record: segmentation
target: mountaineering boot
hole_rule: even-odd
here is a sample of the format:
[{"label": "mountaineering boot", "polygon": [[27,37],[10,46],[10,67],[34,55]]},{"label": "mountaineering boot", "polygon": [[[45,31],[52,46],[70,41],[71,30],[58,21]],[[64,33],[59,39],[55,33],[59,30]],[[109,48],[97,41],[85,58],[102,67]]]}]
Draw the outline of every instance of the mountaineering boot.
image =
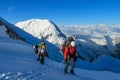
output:
[{"label": "mountaineering boot", "polygon": [[68,73],[66,67],[64,70],[64,73]]},{"label": "mountaineering boot", "polygon": [[40,59],[38,56],[37,60],[39,61]]},{"label": "mountaineering boot", "polygon": [[44,64],[44,61],[40,61],[41,64]]},{"label": "mountaineering boot", "polygon": [[40,63],[43,64],[44,64],[44,58],[41,58]]},{"label": "mountaineering boot", "polygon": [[73,70],[70,70],[70,73],[75,74]]}]

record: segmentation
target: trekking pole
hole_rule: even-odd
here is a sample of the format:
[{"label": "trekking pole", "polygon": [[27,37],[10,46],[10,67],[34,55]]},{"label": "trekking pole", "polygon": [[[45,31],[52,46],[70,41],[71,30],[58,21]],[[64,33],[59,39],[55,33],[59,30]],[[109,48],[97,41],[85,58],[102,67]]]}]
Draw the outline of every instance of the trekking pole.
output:
[{"label": "trekking pole", "polygon": [[62,65],[63,61],[64,63],[64,58],[61,62],[61,63],[58,64],[61,65]]}]

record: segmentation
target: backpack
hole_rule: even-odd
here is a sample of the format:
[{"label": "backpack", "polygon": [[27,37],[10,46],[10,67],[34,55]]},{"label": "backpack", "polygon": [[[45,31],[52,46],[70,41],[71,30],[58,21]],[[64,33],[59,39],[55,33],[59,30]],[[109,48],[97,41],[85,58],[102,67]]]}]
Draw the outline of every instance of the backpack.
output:
[{"label": "backpack", "polygon": [[62,44],[60,49],[63,54],[64,52],[66,47],[70,45],[71,41],[74,41],[73,37],[69,37],[62,43],[64,44]]},{"label": "backpack", "polygon": [[41,46],[41,50],[40,50],[43,55],[45,52],[46,47],[43,43]]},{"label": "backpack", "polygon": [[75,40],[73,38],[73,36],[72,38],[71,36],[67,38],[67,41],[71,41],[70,42]]},{"label": "backpack", "polygon": [[33,47],[36,54],[38,53],[38,45],[35,44]]}]

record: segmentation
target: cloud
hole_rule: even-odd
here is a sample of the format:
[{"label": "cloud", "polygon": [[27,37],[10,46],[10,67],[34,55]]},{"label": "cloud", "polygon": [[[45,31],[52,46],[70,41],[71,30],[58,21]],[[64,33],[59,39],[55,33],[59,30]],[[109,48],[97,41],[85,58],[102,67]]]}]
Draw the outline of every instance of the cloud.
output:
[{"label": "cloud", "polygon": [[13,12],[15,9],[15,7],[13,6],[9,6],[8,8],[8,12]]}]

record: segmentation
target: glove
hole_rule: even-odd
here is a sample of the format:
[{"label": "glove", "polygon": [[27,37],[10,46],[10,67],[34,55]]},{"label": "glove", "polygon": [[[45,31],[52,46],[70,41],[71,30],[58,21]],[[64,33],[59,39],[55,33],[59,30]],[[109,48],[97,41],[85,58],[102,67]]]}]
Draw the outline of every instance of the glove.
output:
[{"label": "glove", "polygon": [[65,60],[64,58],[65,63],[69,62],[68,61],[67,57]]}]

